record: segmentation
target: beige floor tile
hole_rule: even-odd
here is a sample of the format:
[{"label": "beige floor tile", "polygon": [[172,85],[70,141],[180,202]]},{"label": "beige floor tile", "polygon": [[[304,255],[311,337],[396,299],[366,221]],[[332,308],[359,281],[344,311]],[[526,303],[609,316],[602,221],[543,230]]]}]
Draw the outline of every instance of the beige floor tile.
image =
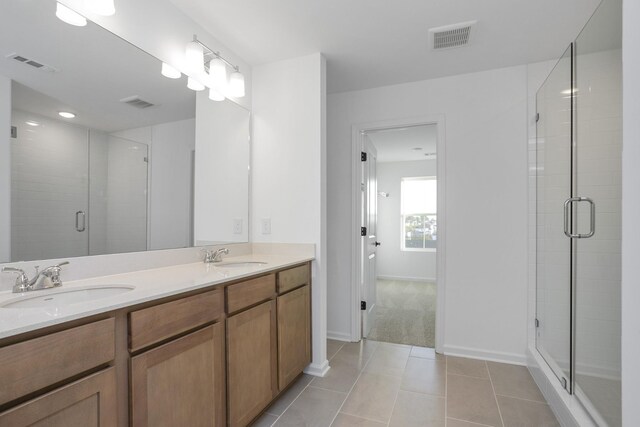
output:
[{"label": "beige floor tile", "polygon": [[253,425],[252,423],[252,427],[271,427],[275,422],[278,418],[278,416],[272,414],[264,413]]},{"label": "beige floor tile", "polygon": [[401,378],[364,372],[363,372],[357,382],[341,410],[344,413],[382,422],[387,423],[392,413],[394,402],[400,387]]},{"label": "beige floor tile", "polygon": [[378,345],[378,342],[367,340],[362,340],[357,343],[345,343],[341,348],[337,354],[344,357],[353,357],[362,361],[366,363],[374,352]]},{"label": "beige floor tile", "polygon": [[526,367],[514,365],[492,362],[487,362],[488,367],[495,391],[496,395],[502,395],[544,402],[546,401]]},{"label": "beige floor tile", "polygon": [[551,410],[547,404],[503,396],[497,396],[505,427],[555,427],[560,426]]},{"label": "beige floor tile", "polygon": [[447,416],[461,420],[469,421],[492,426],[501,426],[501,420],[490,380],[482,378],[476,378],[468,376],[452,375],[447,375]]},{"label": "beige floor tile", "polygon": [[311,382],[314,377],[309,375],[303,374],[300,378],[271,405],[266,411],[267,413],[279,416],[283,413],[290,404],[294,401],[307,385]]},{"label": "beige floor tile", "polygon": [[392,344],[381,343],[375,351],[366,365],[364,369],[365,372],[401,377],[403,375],[409,355],[411,350],[411,346],[390,345]]},{"label": "beige floor tile", "polygon": [[433,359],[428,359],[409,357],[402,379],[401,388],[402,390],[441,396],[445,396],[446,384],[446,362]]},{"label": "beige floor tile", "polygon": [[447,427],[482,427],[485,425],[455,419],[451,418],[447,418]]},{"label": "beige floor tile", "polygon": [[348,393],[356,381],[363,367],[363,363],[358,358],[346,356],[336,356],[329,361],[331,368],[324,377],[317,377],[312,380],[311,385],[315,387]]},{"label": "beige floor tile", "polygon": [[445,360],[446,356],[436,353],[434,348],[430,348],[413,346],[411,350],[410,356],[413,357],[432,359]]},{"label": "beige floor tile", "polygon": [[447,356],[447,373],[450,374],[462,375],[481,378],[489,378],[489,374],[486,366],[486,362],[482,360],[471,359],[451,356]]},{"label": "beige floor tile", "polygon": [[345,343],[344,342],[335,340],[327,339],[327,359],[331,359],[342,347]]},{"label": "beige floor tile", "polygon": [[346,397],[346,394],[312,387],[307,387],[286,411],[281,416],[274,425],[279,427],[283,426],[292,427],[329,427],[339,410]]},{"label": "beige floor tile", "polygon": [[336,418],[331,427],[386,427],[386,424],[375,421],[362,418],[342,413],[339,413]]},{"label": "beige floor tile", "polygon": [[389,427],[445,427],[445,399],[441,397],[432,396],[400,390],[390,420]]}]

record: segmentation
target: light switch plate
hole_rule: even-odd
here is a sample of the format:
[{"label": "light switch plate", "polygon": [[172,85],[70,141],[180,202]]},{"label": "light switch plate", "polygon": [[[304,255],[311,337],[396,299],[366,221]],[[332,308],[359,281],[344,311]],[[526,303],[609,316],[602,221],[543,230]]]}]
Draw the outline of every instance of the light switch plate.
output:
[{"label": "light switch plate", "polygon": [[236,234],[242,234],[243,230],[243,222],[242,218],[235,218],[233,224],[233,233]]},{"label": "light switch plate", "polygon": [[271,219],[269,218],[262,218],[261,223],[261,230],[262,234],[271,234]]}]

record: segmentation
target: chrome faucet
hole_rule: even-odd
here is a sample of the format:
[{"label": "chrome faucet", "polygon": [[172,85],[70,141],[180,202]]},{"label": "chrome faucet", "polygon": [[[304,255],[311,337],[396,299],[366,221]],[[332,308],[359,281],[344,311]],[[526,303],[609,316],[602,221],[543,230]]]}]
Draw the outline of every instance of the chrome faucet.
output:
[{"label": "chrome faucet", "polygon": [[40,271],[38,266],[35,267],[36,271],[36,276],[30,280],[24,270],[12,267],[3,267],[1,272],[16,273],[18,274],[13,290],[14,293],[21,293],[35,290],[39,290],[62,286],[62,281],[60,277],[61,269],[62,266],[69,264],[69,262],[65,261],[53,266],[48,267]]},{"label": "chrome faucet", "polygon": [[229,249],[225,248],[221,248],[214,251],[206,249],[202,249],[202,250],[205,254],[203,259],[204,263],[217,263],[222,261],[222,255],[224,254],[225,255],[229,254]]}]

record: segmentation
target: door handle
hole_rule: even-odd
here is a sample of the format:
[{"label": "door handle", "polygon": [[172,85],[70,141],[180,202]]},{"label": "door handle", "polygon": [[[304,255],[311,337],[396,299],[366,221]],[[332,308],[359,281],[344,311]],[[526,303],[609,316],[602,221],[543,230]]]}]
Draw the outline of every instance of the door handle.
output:
[{"label": "door handle", "polygon": [[[595,233],[595,215],[596,213],[595,208],[595,204],[591,198],[585,197],[573,197],[566,200],[564,204],[564,233],[567,237],[579,239],[584,238],[588,238],[592,237]],[[585,234],[574,234],[569,231],[570,213],[569,207],[575,202],[586,202],[590,204],[590,229],[589,233]]]},{"label": "door handle", "polygon": [[[80,232],[84,232],[86,228],[86,215],[84,211],[77,211],[75,215],[75,225],[76,231]],[[80,216],[82,216],[82,225],[80,228]]]},{"label": "door handle", "polygon": [[374,244],[376,247],[381,245],[381,243],[376,241]]}]

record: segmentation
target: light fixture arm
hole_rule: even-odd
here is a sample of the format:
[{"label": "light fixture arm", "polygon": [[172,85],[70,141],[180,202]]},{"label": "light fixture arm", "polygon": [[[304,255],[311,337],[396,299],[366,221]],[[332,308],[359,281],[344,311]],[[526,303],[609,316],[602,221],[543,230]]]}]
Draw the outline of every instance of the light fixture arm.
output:
[{"label": "light fixture arm", "polygon": [[205,63],[205,67],[208,67],[207,63],[212,59],[207,57],[214,57],[221,60],[235,71],[239,73],[239,66],[235,65],[221,55],[219,51],[214,51],[211,49],[197,38],[197,35],[194,34],[193,41],[197,43],[204,48]]}]

